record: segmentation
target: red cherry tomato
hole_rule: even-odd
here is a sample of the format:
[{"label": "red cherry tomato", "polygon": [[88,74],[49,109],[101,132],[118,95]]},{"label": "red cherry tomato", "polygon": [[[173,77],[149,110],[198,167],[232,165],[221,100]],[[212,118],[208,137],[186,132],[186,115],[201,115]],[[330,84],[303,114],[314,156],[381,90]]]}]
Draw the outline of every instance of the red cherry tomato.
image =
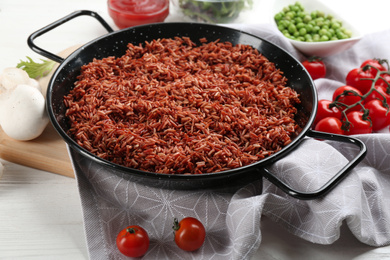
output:
[{"label": "red cherry tomato", "polygon": [[306,69],[312,78],[314,80],[320,78],[324,78],[326,75],[326,67],[324,63],[320,58],[316,57],[312,57],[307,60],[303,61],[302,64]]},{"label": "red cherry tomato", "polygon": [[381,79],[378,79],[376,83],[375,84],[375,85],[382,86],[385,88],[388,88],[389,86],[388,82],[389,84],[390,82],[390,75],[388,74],[383,74],[380,76],[384,79],[379,78]]},{"label": "red cherry tomato", "polygon": [[363,134],[373,133],[372,132],[372,126],[370,121],[368,120],[364,120],[363,117],[363,112],[359,111],[352,111],[347,114],[347,118],[350,123],[349,128],[348,130],[344,130],[344,133],[348,135]]},{"label": "red cherry tomato", "polygon": [[108,0],[108,12],[111,17],[114,21],[117,26],[121,29],[133,26],[144,24],[154,23],[159,22],[163,22],[169,13],[169,0],[145,0],[141,1],[137,0]]},{"label": "red cherry tomato", "polygon": [[374,78],[370,70],[364,71],[360,68],[357,68],[350,70],[346,77],[346,85],[353,87],[357,89],[363,94],[367,93],[370,89],[372,85],[373,80],[369,80]]},{"label": "red cherry tomato", "polygon": [[376,91],[374,91],[369,95],[365,98],[364,103],[367,103],[371,101],[376,99],[383,100],[384,97],[389,105],[390,103],[390,93],[387,93],[387,87],[384,87],[380,85],[376,85],[375,87]]},{"label": "red cherry tomato", "polygon": [[144,255],[148,250],[150,241],[147,232],[141,227],[137,225],[132,225],[120,231],[116,239],[116,243],[119,250],[123,255],[130,257],[140,257]]},{"label": "red cherry tomato", "polygon": [[195,218],[190,217],[186,217],[179,222],[175,218],[173,227],[175,234],[175,242],[181,250],[189,251],[193,251],[199,249],[203,245],[205,238],[206,233],[203,225],[200,221]]},{"label": "red cherry tomato", "polygon": [[361,64],[360,68],[362,68],[362,69],[367,65],[373,66],[368,69],[373,76],[377,76],[376,75],[378,71],[376,70],[379,69],[378,70],[382,71],[386,71],[386,68],[382,65],[383,61],[378,59],[368,59]]},{"label": "red cherry tomato", "polygon": [[323,99],[318,101],[318,106],[317,113],[315,118],[314,125],[315,125],[322,119],[326,117],[333,117],[341,119],[341,114],[342,116],[340,109],[336,107],[329,108],[329,106],[332,102],[333,101]]},{"label": "red cherry tomato", "polygon": [[372,127],[373,131],[376,131],[381,129],[389,125],[390,125],[390,111],[388,111],[388,109],[383,106],[383,102],[380,100],[375,99],[377,100],[372,100],[369,102],[365,104],[365,108],[369,110],[369,114],[372,121]]},{"label": "red cherry tomato", "polygon": [[318,131],[336,134],[340,134],[340,135],[344,134],[344,131],[342,129],[342,123],[340,119],[339,118],[331,117],[325,117],[318,122],[315,127],[315,130]]},{"label": "red cherry tomato", "polygon": [[[362,93],[357,89],[353,87],[346,85],[338,88],[337,88],[333,94],[333,101],[335,101],[337,97],[338,97],[337,101],[340,102],[346,106],[352,105],[360,101],[361,99]],[[362,109],[361,108],[360,104],[349,109],[348,111],[353,111],[358,110]],[[344,91],[350,91],[345,93],[344,95]]]}]

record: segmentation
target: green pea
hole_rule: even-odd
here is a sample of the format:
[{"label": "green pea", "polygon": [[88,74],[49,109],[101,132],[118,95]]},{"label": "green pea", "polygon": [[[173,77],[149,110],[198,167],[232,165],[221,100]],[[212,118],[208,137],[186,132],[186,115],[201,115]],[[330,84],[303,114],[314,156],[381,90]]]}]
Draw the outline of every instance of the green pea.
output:
[{"label": "green pea", "polygon": [[299,23],[303,23],[303,19],[300,17],[296,17],[295,19],[295,23],[298,24]]},{"label": "green pea", "polygon": [[324,21],[323,17],[319,17],[315,19],[316,25],[322,27],[324,25]]},{"label": "green pea", "polygon": [[352,31],[346,29],[345,32],[345,33],[348,37],[352,37]]},{"label": "green pea", "polygon": [[313,41],[312,35],[310,34],[306,34],[305,36],[304,34],[305,40],[306,41]]},{"label": "green pea", "polygon": [[337,31],[336,32],[336,37],[339,39],[343,39],[344,37],[344,33],[339,30]]},{"label": "green pea", "polygon": [[302,28],[306,27],[304,23],[302,22],[296,24],[296,28],[299,30]]},{"label": "green pea", "polygon": [[340,28],[341,27],[340,23],[336,22],[332,22],[331,24],[331,28],[335,29],[335,30]]},{"label": "green pea", "polygon": [[317,42],[320,41],[320,35],[318,34],[314,34],[312,37],[313,41]]},{"label": "green pea", "polygon": [[285,14],[285,18],[289,20],[293,20],[295,16],[295,13],[291,11],[290,11]]},{"label": "green pea", "polygon": [[280,12],[278,13],[274,16],[274,19],[277,21],[283,20],[282,19],[284,15],[284,13]]},{"label": "green pea", "polygon": [[303,20],[306,15],[307,15],[305,11],[299,11],[298,13],[297,11],[297,16]]},{"label": "green pea", "polygon": [[351,36],[346,34],[343,35],[345,36],[341,39],[346,39],[351,38]]},{"label": "green pea", "polygon": [[282,20],[277,24],[283,26],[284,28],[288,28],[288,27],[290,23],[288,20]]},{"label": "green pea", "polygon": [[320,37],[320,41],[329,41],[329,37],[327,35],[323,35]]},{"label": "green pea", "polygon": [[313,28],[313,32],[318,33],[321,28],[317,25],[316,24]]},{"label": "green pea", "polygon": [[307,24],[305,27],[307,32],[309,33],[313,32],[313,28],[314,26],[310,24]]},{"label": "green pea", "polygon": [[325,16],[324,12],[320,11],[317,11],[317,16],[320,17],[325,17]]},{"label": "green pea", "polygon": [[296,2],[295,5],[299,7],[301,11],[304,11],[304,8],[300,2]]},{"label": "green pea", "polygon": [[288,27],[288,30],[292,35],[295,31],[296,33],[296,26],[294,24],[290,24]]},{"label": "green pea", "polygon": [[320,29],[318,33],[319,33],[320,36],[326,35],[328,32],[326,29]]},{"label": "green pea", "polygon": [[308,23],[311,21],[312,21],[312,17],[311,16],[306,14],[303,19],[303,22],[307,24]]},{"label": "green pea", "polygon": [[299,29],[299,33],[301,36],[305,36],[307,33],[307,32],[306,28],[302,27],[304,28]]}]

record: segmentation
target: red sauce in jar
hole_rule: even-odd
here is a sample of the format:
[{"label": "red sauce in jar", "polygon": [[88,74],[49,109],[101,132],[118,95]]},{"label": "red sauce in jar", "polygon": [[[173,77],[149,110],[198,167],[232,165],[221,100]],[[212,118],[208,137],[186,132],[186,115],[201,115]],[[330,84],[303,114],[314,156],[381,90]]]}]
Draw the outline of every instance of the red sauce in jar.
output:
[{"label": "red sauce in jar", "polygon": [[108,10],[109,14],[112,18],[117,26],[121,29],[133,26],[151,23],[163,22],[169,13],[169,0],[108,0]]}]

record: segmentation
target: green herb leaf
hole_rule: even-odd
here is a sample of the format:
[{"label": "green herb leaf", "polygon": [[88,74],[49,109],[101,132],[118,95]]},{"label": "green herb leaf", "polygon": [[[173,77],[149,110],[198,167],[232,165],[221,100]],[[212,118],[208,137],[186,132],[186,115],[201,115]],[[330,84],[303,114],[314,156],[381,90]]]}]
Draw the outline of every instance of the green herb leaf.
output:
[{"label": "green herb leaf", "polygon": [[35,79],[46,76],[53,68],[55,64],[55,62],[50,60],[46,60],[40,59],[43,63],[38,63],[33,61],[30,57],[27,56],[27,61],[22,61],[22,60],[18,63],[16,67],[22,69],[27,72],[30,78],[34,78]]}]

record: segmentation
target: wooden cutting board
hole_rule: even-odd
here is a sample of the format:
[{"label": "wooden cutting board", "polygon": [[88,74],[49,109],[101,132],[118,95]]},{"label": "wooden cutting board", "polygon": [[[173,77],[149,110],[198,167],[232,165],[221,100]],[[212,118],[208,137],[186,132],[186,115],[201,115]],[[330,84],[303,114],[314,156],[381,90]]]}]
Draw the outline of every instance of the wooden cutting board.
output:
[{"label": "wooden cutting board", "polygon": [[15,140],[9,137],[0,129],[0,158],[5,160],[11,162],[38,169],[74,178],[74,174],[65,142],[55,130],[53,126],[49,123],[45,130],[38,138],[28,141],[21,141]]}]

